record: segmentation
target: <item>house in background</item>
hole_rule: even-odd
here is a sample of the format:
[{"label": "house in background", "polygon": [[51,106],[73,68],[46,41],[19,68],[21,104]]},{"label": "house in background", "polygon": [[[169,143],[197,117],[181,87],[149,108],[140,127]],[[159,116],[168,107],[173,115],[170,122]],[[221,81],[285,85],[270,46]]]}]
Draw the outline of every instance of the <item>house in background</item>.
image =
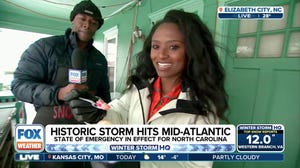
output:
[{"label": "house in background", "polygon": [[[218,51],[227,75],[226,82],[226,88],[229,95],[229,103],[230,107],[227,114],[231,124],[257,124],[261,123],[272,124],[283,124],[285,128],[285,157],[283,162],[218,162],[214,163],[214,168],[233,167],[247,168],[258,167],[287,168],[300,168],[300,162],[300,55],[300,0],[272,0],[268,1],[252,0],[171,0],[164,1],[153,0],[92,0],[100,9],[105,19],[104,24],[95,36],[96,47],[102,51],[109,61],[109,73],[112,93],[122,92],[125,87],[126,78],[130,71],[135,65],[135,55],[142,47],[143,39],[149,32],[153,23],[162,18],[169,9],[181,9],[198,14],[207,25],[213,34],[217,43],[221,46]],[[70,26],[69,14],[74,5],[81,0],[53,0],[49,1],[23,0],[2,0],[0,4],[0,28],[5,28],[56,35],[63,34],[65,29]],[[222,20],[217,17],[217,6],[284,6],[284,18],[280,20]]]}]

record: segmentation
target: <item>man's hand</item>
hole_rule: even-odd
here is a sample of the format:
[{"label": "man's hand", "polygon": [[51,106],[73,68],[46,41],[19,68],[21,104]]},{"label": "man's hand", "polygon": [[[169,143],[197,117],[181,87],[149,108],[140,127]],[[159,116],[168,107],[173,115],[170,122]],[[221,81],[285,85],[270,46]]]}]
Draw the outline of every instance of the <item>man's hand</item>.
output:
[{"label": "man's hand", "polygon": [[65,101],[66,94],[67,96],[72,90],[76,90],[80,92],[82,91],[86,91],[88,90],[88,86],[84,84],[68,84],[68,85],[59,89],[58,96],[58,100]]}]

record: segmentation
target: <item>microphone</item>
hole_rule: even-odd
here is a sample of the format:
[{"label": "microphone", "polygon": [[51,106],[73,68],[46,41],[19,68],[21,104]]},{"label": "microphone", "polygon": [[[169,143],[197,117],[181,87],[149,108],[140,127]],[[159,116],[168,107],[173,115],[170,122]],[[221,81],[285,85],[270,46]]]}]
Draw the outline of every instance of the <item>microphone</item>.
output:
[{"label": "microphone", "polygon": [[69,69],[68,75],[69,77],[69,83],[80,84],[86,83],[87,81],[87,69],[86,71],[87,64],[86,59],[87,61],[87,52],[79,48],[75,48],[72,53],[71,59],[72,65],[72,69]]},{"label": "microphone", "polygon": [[[75,48],[72,53],[71,59],[72,63],[72,69],[69,69],[69,83],[79,84],[83,84],[87,82],[87,59],[88,53],[85,51],[79,48]],[[93,95],[87,91],[78,91],[74,89],[69,93],[64,96],[64,100],[66,101],[70,101],[74,99],[75,98],[77,98],[83,101],[88,102],[94,107],[102,110],[106,110],[110,108],[110,106],[104,102],[101,98],[98,97]]]}]

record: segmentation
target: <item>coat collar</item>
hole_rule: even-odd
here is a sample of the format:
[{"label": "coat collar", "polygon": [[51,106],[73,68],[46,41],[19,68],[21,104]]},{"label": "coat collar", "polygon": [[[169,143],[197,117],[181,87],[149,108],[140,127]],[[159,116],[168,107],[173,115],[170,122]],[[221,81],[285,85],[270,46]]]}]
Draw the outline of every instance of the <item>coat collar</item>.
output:
[{"label": "coat collar", "polygon": [[[187,92],[180,92],[180,93],[177,99],[172,100],[164,106],[156,113],[147,121],[148,116],[149,112],[149,105],[148,107],[144,107],[145,111],[144,112],[146,113],[145,117],[146,115],[146,120],[148,124],[152,122],[154,120],[162,116],[164,114],[160,112],[162,112],[170,109],[174,109],[176,108],[178,99],[186,100],[188,99],[188,95]],[[145,104],[150,104],[150,99],[147,99],[148,103]]]}]

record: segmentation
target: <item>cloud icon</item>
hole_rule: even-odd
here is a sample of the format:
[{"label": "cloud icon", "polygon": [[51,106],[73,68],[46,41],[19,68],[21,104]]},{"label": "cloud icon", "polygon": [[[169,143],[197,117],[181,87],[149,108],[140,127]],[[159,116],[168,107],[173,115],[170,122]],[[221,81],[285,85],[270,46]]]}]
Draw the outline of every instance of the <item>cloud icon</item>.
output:
[{"label": "cloud icon", "polygon": [[145,160],[149,160],[150,159],[149,155],[145,154],[144,153],[144,158]]}]

